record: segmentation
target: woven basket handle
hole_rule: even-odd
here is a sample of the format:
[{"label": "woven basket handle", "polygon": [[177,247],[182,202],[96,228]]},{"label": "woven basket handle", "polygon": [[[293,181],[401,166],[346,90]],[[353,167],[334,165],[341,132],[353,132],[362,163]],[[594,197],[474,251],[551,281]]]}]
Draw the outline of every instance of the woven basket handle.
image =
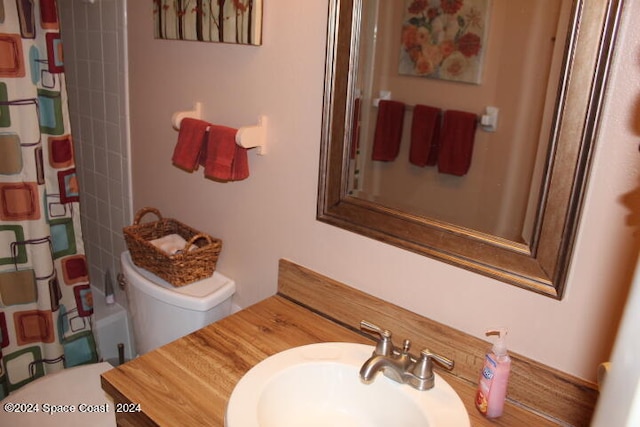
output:
[{"label": "woven basket handle", "polygon": [[136,213],[136,215],[134,219],[134,225],[138,225],[143,216],[148,213],[152,213],[156,215],[158,217],[158,221],[163,219],[158,209],[151,207],[146,207],[141,209]]},{"label": "woven basket handle", "polygon": [[210,245],[212,242],[211,237],[207,235],[202,233],[201,233],[194,235],[186,244],[184,250],[184,254],[185,252],[186,254],[193,244],[195,247],[195,242],[201,238],[205,238],[208,242]]}]

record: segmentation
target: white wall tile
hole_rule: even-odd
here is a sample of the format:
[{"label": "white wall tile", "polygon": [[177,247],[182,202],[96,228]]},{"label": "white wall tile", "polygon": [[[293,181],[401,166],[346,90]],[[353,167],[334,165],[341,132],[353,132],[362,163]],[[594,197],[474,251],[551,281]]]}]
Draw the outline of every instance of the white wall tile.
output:
[{"label": "white wall tile", "polygon": [[[122,174],[123,176],[121,157],[118,153],[111,152],[107,152],[107,156],[108,173],[109,181],[117,183],[120,188],[122,185]],[[118,192],[121,196],[122,191]],[[112,193],[111,189],[109,192]]]},{"label": "white wall tile", "polygon": [[87,27],[88,31],[93,32],[100,33],[102,30],[101,7],[96,7],[103,1],[101,1],[96,5],[86,5]]},{"label": "white wall tile", "polygon": [[96,147],[94,154],[95,171],[97,174],[102,175],[103,179],[98,179],[96,183],[97,187],[97,194],[107,194],[107,186],[104,178],[108,177],[108,169],[106,151],[103,147]]},{"label": "white wall tile", "polygon": [[63,4],[68,3],[72,5],[73,11],[73,19],[72,28],[76,31],[87,31],[88,27],[87,22],[87,5],[80,5],[78,1],[74,0],[59,0],[57,4]]},{"label": "white wall tile", "polygon": [[[76,72],[74,76],[68,75],[68,81],[73,83],[73,85],[81,89],[90,89],[91,85],[89,61],[82,59],[78,59],[74,61]],[[70,62],[67,58],[64,63],[68,63]]]},{"label": "white wall tile", "polygon": [[87,33],[88,35],[88,57],[90,60],[102,62],[102,34],[98,32],[91,32],[91,31]]},{"label": "white wall tile", "polygon": [[106,134],[106,148],[108,152],[116,153],[121,159],[122,157],[121,135],[119,123],[112,123],[107,121],[105,126]]},{"label": "white wall tile", "polygon": [[92,120],[92,127],[93,135],[92,142],[93,146],[97,149],[102,149],[100,150],[106,151],[106,122],[97,118]]},{"label": "white wall tile", "polygon": [[118,10],[117,5],[115,0],[103,0],[100,2],[101,6],[101,11],[102,15],[101,19],[102,31],[105,32],[111,31],[115,32],[118,28]]},{"label": "white wall tile", "polygon": [[[70,119],[73,133],[81,192],[81,216],[85,246],[92,280],[100,289],[104,272],[112,268],[114,275],[119,269],[119,255],[126,248],[121,230],[129,222],[130,214],[129,174],[127,158],[129,147],[126,119],[126,98],[125,75],[127,71],[125,26],[126,0],[102,0],[92,5],[75,0],[58,0],[61,23],[61,32],[65,49],[65,64],[70,106]],[[126,303],[125,297],[119,294],[119,301]]]},{"label": "white wall tile", "polygon": [[[89,60],[89,44],[88,35],[86,31],[77,30],[74,32],[75,36],[75,44],[74,46],[75,50],[76,60]],[[63,31],[61,32],[64,43],[64,38],[66,33]],[[69,58],[65,57],[65,62],[68,62]]]},{"label": "white wall tile", "polygon": [[114,32],[106,32],[102,34],[102,46],[103,54],[102,59],[105,64],[109,63],[116,64],[118,63],[118,54],[119,50],[118,45],[118,35]]},{"label": "white wall tile", "polygon": [[110,93],[104,93],[105,109],[105,122],[113,124],[118,124],[120,115],[120,96],[117,94],[109,92]]}]

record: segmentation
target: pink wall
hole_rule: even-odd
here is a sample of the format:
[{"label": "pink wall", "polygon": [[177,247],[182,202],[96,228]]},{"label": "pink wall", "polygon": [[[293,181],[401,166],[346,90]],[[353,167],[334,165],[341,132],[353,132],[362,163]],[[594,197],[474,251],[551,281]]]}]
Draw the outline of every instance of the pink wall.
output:
[{"label": "pink wall", "polygon": [[[379,297],[479,337],[488,327],[508,326],[510,347],[515,351],[572,374],[594,380],[596,366],[608,356],[637,254],[639,220],[631,221],[624,196],[639,189],[638,148],[640,129],[640,33],[633,31],[630,17],[640,15],[640,2],[628,2],[621,40],[620,55],[617,59],[581,226],[565,299],[557,301],[315,221],[321,121],[327,1],[280,0],[265,5],[263,46],[255,47],[156,40],[152,39],[152,2],[132,1],[128,4],[131,110],[133,195],[135,210],[148,205],[225,240],[218,269],[238,281],[237,303],[244,307],[276,292],[278,258],[286,258]],[[191,175],[172,166],[170,160],[177,133],[170,124],[172,112],[191,108],[194,101],[204,102],[204,119],[233,127],[253,124],[261,113],[269,117],[268,154],[262,157],[249,153],[251,176],[247,181],[223,184],[205,180],[201,170]]]}]

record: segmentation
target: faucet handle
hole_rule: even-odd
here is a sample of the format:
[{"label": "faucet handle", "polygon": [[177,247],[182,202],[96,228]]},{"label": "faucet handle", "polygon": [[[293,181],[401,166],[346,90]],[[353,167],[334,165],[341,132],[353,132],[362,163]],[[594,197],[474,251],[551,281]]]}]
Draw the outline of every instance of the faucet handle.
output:
[{"label": "faucet handle", "polygon": [[360,323],[361,330],[362,329],[368,330],[376,333],[381,337],[377,344],[373,354],[377,355],[389,356],[393,353],[394,347],[391,338],[392,334],[389,330],[383,329],[378,326],[371,323],[363,319]]},{"label": "faucet handle", "polygon": [[433,388],[434,384],[433,361],[434,361],[445,368],[449,370],[453,369],[454,365],[454,361],[432,352],[426,348],[421,351],[421,357],[415,364],[412,373],[414,377],[410,382],[413,386],[419,390],[427,390]]},{"label": "faucet handle", "polygon": [[365,329],[374,332],[378,333],[381,337],[382,338],[386,337],[389,338],[391,337],[391,332],[385,329],[383,329],[376,325],[371,323],[371,322],[365,320],[361,320],[360,325],[361,329]]},{"label": "faucet handle", "polygon": [[423,349],[421,352],[421,362],[424,361],[426,365],[430,360],[434,361],[444,368],[451,371],[454,367],[454,361],[450,359],[440,355],[432,352],[428,349]]}]

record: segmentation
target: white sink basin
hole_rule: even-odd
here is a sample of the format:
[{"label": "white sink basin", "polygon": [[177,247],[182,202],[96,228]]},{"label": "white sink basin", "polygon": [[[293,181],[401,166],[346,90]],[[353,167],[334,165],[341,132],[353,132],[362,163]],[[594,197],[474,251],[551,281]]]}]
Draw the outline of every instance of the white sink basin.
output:
[{"label": "white sink basin", "polygon": [[426,391],[418,391],[405,384],[396,383],[379,373],[371,384],[363,384],[359,377],[360,366],[372,355],[373,346],[351,343],[320,343],[293,348],[271,356],[253,367],[238,383],[232,393],[226,410],[225,427],[312,427],[316,426],[381,427],[398,426],[407,427],[470,426],[469,418],[461,399],[448,383],[436,373],[434,389]]}]

